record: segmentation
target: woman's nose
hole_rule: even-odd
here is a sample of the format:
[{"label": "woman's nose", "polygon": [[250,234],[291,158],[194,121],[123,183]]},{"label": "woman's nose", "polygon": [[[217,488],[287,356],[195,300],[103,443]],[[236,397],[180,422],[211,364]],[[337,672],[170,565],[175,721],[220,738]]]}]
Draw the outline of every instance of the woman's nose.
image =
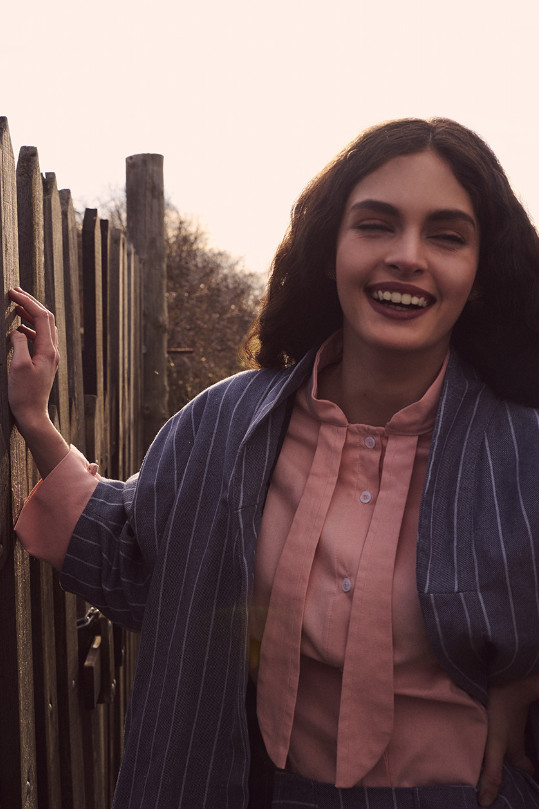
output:
[{"label": "woman's nose", "polygon": [[402,273],[414,273],[424,271],[427,267],[424,244],[420,234],[411,230],[405,232],[392,242],[391,247],[386,257],[386,264],[397,269]]}]

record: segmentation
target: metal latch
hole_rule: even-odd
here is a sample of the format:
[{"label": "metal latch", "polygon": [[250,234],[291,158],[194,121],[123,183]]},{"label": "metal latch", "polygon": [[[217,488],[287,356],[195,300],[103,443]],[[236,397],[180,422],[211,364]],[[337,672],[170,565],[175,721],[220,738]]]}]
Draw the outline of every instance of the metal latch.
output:
[{"label": "metal latch", "polygon": [[113,701],[116,693],[114,632],[112,622],[100,613],[98,609],[92,607],[85,616],[77,621],[79,654],[79,661],[81,668],[81,679],[84,702],[86,708],[93,709],[100,703],[109,703]]}]

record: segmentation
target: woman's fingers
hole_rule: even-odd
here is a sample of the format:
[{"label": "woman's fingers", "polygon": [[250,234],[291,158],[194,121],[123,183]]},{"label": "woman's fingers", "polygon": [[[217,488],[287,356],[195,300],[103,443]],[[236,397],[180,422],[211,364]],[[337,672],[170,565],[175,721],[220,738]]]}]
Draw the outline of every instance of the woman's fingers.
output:
[{"label": "woman's fingers", "polygon": [[535,675],[530,677],[501,686],[494,686],[489,689],[488,711],[488,731],[478,795],[478,804],[488,808],[496,799],[502,781],[504,760],[510,764],[533,775],[534,766],[526,754],[525,737],[525,729],[530,705],[539,698],[539,676]]},{"label": "woman's fingers", "polygon": [[49,354],[51,343],[53,351],[57,351],[58,345],[58,334],[53,314],[39,301],[21,288],[17,287],[9,291],[10,296],[16,305],[15,309],[18,315],[32,326],[30,331],[23,323],[19,330],[34,342],[34,351],[38,354]]},{"label": "woman's fingers", "polygon": [[36,334],[35,330],[31,329],[27,327],[23,324],[21,324],[17,329],[16,331],[24,335],[33,342],[35,340]]},{"label": "woman's fingers", "polygon": [[42,311],[46,312],[48,311],[44,305],[40,301],[33,297],[30,293],[26,292],[19,287],[16,287],[9,290],[9,294],[12,300],[18,305],[22,307],[29,312],[30,316]]},{"label": "woman's fingers", "polygon": [[9,335],[13,349],[13,354],[12,363],[19,363],[27,358],[30,360],[30,357],[28,349],[27,335],[23,332],[24,327],[20,326],[17,330],[10,332]]},{"label": "woman's fingers", "polygon": [[28,322],[32,324],[34,323],[34,318],[25,310],[23,306],[17,304],[15,307],[15,311],[17,315],[21,317],[23,320]]}]

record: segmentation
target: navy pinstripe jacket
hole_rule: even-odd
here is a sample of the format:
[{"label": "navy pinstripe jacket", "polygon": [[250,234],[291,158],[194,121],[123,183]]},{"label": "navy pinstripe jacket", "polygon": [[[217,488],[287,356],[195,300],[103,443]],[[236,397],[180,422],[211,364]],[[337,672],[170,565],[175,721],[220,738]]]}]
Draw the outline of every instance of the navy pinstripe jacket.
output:
[{"label": "navy pinstripe jacket", "polygon": [[[269,482],[296,390],[312,369],[313,353],[287,372],[248,371],[208,389],[165,425],[150,448],[139,475],[125,483],[102,480],[76,526],[62,573],[62,584],[96,605],[113,620],[142,632],[138,667],[127,722],[125,751],[115,798],[117,809],[221,809],[244,809],[248,802],[249,743],[245,707],[247,679],[247,613],[253,577],[256,538]],[[453,353],[449,362],[435,428],[421,509],[418,539],[417,585],[430,639],[442,666],[460,686],[485,703],[488,685],[539,673],[539,502],[536,467],[539,456],[539,412],[497,399]],[[524,805],[538,807],[538,790]]]}]

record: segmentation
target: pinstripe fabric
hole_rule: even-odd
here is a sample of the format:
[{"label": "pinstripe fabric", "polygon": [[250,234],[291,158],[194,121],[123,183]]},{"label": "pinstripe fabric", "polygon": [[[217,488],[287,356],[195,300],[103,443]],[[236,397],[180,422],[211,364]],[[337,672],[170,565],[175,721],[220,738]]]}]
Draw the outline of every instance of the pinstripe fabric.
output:
[{"label": "pinstripe fabric", "polygon": [[[138,475],[125,484],[102,479],[76,527],[62,573],[62,584],[95,604],[113,620],[142,631],[140,655],[128,717],[125,752],[115,797],[114,809],[246,809],[249,745],[245,707],[247,676],[247,610],[252,584],[255,544],[267,488],[285,426],[292,395],[312,369],[313,353],[291,370],[246,372],[209,389],[167,423],[153,443]],[[488,681],[499,682],[539,671],[539,607],[536,558],[539,533],[539,500],[535,492],[535,463],[539,455],[539,425],[536,412],[497,401],[454,356],[449,365],[433,441],[421,513],[418,546],[418,588],[431,640],[443,666],[459,684],[484,702]],[[539,807],[538,794],[530,787],[519,807]],[[504,798],[506,807],[518,806],[509,798]]]},{"label": "pinstripe fabric", "polygon": [[539,538],[539,423],[536,411],[499,401],[467,371],[457,376],[452,373],[442,395],[440,414],[434,435],[420,518],[418,546],[418,590],[430,638],[443,666],[461,686],[485,703],[487,687],[539,672],[539,597],[538,574]]},{"label": "pinstripe fabric", "polygon": [[[477,796],[474,787],[459,785],[434,785],[422,787],[406,787],[396,788],[386,787],[368,788],[362,787],[338,788],[301,778],[285,771],[278,771],[275,777],[275,786],[270,809],[299,809],[303,807],[311,809],[478,809]],[[505,771],[505,787],[504,794],[494,802],[492,809],[502,808],[523,809],[539,806],[539,792],[525,773],[516,772],[506,766]]]}]

